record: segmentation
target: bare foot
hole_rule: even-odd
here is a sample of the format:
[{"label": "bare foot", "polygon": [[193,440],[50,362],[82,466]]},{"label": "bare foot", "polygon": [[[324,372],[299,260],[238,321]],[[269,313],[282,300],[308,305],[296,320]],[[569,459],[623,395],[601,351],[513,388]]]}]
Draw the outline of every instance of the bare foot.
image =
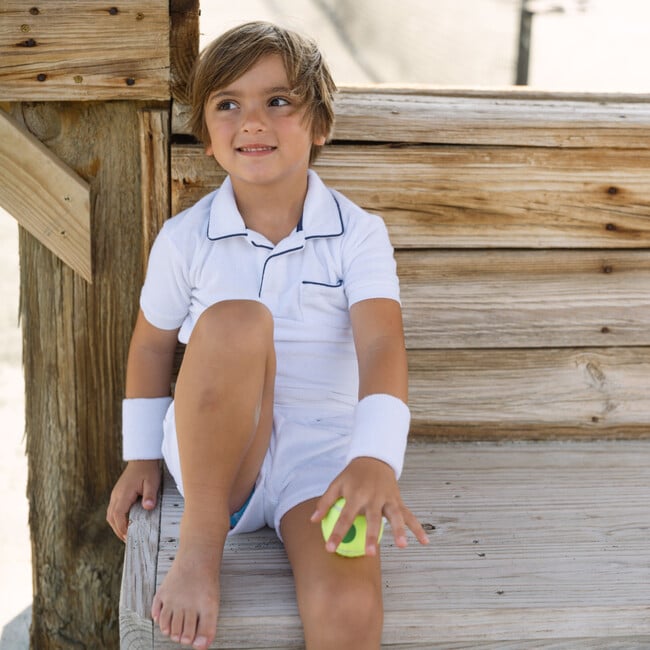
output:
[{"label": "bare foot", "polygon": [[175,642],[201,650],[206,650],[215,638],[219,604],[219,576],[222,552],[222,547],[211,545],[209,547],[180,544],[178,553],[168,573],[154,598],[152,608],[152,619],[160,625],[161,632]]}]

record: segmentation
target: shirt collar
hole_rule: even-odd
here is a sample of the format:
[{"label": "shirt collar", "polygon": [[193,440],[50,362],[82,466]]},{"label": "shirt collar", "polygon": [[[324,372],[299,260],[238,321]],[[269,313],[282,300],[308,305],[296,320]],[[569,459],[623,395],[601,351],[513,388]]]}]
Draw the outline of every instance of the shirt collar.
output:
[{"label": "shirt collar", "polygon": [[[335,196],[325,185],[317,174],[313,170],[308,170],[308,189],[303,209],[303,214],[298,225],[297,229],[306,239],[342,236],[344,230],[343,222],[339,204]],[[230,177],[227,177],[217,191],[211,203],[207,233],[207,237],[211,240],[217,240],[240,236],[248,236],[247,229],[237,207]]]}]

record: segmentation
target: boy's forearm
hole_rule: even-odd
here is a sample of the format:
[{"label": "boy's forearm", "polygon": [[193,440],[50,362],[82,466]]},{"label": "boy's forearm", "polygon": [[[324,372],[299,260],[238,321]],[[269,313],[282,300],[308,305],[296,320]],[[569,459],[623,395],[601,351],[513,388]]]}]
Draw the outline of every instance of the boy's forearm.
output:
[{"label": "boy's forearm", "polygon": [[376,394],[388,394],[397,397],[407,404],[408,398],[408,370],[406,353],[401,342],[388,337],[384,340],[378,341],[363,355],[364,358],[359,360],[359,400],[369,395]]},{"label": "boy's forearm", "polygon": [[142,397],[146,398],[166,396],[170,394],[171,379],[174,357],[174,352],[153,351],[149,349],[132,346],[130,350],[127,366],[125,397],[130,398]]}]

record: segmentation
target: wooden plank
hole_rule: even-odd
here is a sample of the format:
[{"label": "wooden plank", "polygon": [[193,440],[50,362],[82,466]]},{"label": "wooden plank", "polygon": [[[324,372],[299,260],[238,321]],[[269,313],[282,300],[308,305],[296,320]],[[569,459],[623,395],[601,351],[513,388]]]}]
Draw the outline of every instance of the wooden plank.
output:
[{"label": "wooden plank", "polygon": [[0,99],[12,101],[55,100],[169,99],[169,0],[140,0],[136,3],[106,4],[90,0],[79,0],[72,3],[65,0],[47,0],[32,4],[17,0],[4,0],[0,7]]},{"label": "wooden plank", "polygon": [[27,230],[51,251],[89,282],[92,282],[92,264],[90,220],[90,186],[36,138],[6,113],[0,110],[0,204],[14,216],[22,227]]},{"label": "wooden plank", "polygon": [[650,251],[502,251],[486,250],[472,251],[404,250],[397,252],[406,339],[409,348],[516,348],[650,345]]},{"label": "wooden plank", "polygon": [[513,437],[533,439],[558,436],[585,437],[649,437],[650,403],[648,399],[648,378],[650,371],[650,347],[630,347],[624,348],[462,350],[418,350],[409,352],[410,400],[413,433],[453,438],[507,439]]},{"label": "wooden plank", "polygon": [[155,590],[161,510],[161,501],[159,497],[154,509],[150,511],[145,510],[139,501],[132,507],[129,518],[129,526],[125,550],[122,583],[120,598],[120,650],[152,650],[153,626],[151,611]]},{"label": "wooden plank", "polygon": [[[650,247],[650,151],[487,147],[414,146],[410,147],[335,145],[325,148],[315,167],[325,182],[368,210],[385,218],[395,247],[430,248],[644,248]],[[224,173],[199,145],[174,145],[172,149],[172,212],[177,214],[223,182]]]},{"label": "wooden plank", "polygon": [[140,129],[140,153],[141,175],[143,250],[142,254],[143,264],[143,278],[146,271],[149,253],[157,234],[165,221],[170,215],[169,170],[169,111],[164,109],[144,109],[139,113]]},{"label": "wooden plank", "polygon": [[171,23],[170,42],[170,81],[172,97],[178,101],[189,103],[190,98],[187,92],[187,84],[194,61],[198,55],[200,34],[199,27],[200,4],[198,0],[170,0],[169,6]]},{"label": "wooden plank", "polygon": [[[588,95],[576,96],[559,93],[528,93],[515,89],[480,92],[434,88],[420,89],[407,86],[400,88],[373,86],[342,88],[335,105],[336,119],[333,137],[336,141],[390,142],[512,146],[572,147],[589,148],[595,147],[645,149],[650,148],[650,95]],[[189,106],[174,101],[172,116],[174,133],[189,134]]]},{"label": "wooden plank", "polygon": [[[404,499],[431,533],[432,546],[422,549],[413,541],[407,549],[395,549],[388,530],[382,548],[386,619],[382,648],[557,648],[639,648],[650,635],[646,587],[650,574],[650,552],[644,526],[650,468],[646,462],[650,441],[451,444],[410,441],[401,486]],[[268,529],[230,539],[225,552],[222,582],[222,600],[218,636],[214,648],[301,648],[302,640],[290,569],[279,540]],[[183,503],[173,487],[166,483],[161,526],[161,547],[158,582],[162,581],[174,555]],[[155,648],[175,647],[157,634]]]}]

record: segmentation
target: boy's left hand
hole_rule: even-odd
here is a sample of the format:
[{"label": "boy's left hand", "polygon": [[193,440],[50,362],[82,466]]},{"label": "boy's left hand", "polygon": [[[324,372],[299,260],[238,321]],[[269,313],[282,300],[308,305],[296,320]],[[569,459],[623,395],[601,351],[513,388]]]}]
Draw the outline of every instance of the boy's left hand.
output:
[{"label": "boy's left hand", "polygon": [[386,517],[390,524],[396,545],[401,548],[408,546],[406,527],[412,531],[420,543],[424,545],[429,543],[429,538],[416,517],[402,501],[399,488],[394,471],[389,465],[377,459],[369,457],[353,459],[346,468],[337,476],[317,503],[316,510],[310,520],[315,523],[321,521],[338,498],[344,497],[346,501],[345,505],[329,539],[326,544],[327,551],[334,552],[352,525],[356,516],[360,514],[365,515],[367,522],[366,555],[372,556],[376,555],[382,516]]}]

